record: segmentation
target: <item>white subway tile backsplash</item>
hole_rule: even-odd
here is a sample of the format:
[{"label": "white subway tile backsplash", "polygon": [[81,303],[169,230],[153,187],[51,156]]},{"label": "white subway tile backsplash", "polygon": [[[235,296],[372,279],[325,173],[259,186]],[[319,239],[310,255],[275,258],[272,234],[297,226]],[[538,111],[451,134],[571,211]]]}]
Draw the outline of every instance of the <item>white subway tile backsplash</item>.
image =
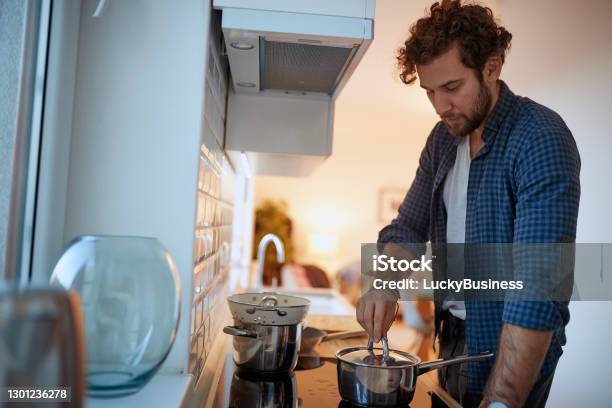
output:
[{"label": "white subway tile backsplash", "polygon": [[195,313],[198,318],[194,320],[194,326],[193,330],[196,334],[197,341],[192,349],[191,358],[195,360],[191,362],[192,372],[195,376],[199,375],[207,356],[207,351],[210,344],[209,333],[216,333],[220,327],[215,326],[214,307],[221,305],[225,307],[223,296],[217,296],[219,289],[225,287],[229,270],[228,264],[222,262],[221,254],[230,250],[231,240],[231,224],[232,204],[220,200],[220,187],[224,180],[219,169],[223,161],[223,156],[214,155],[211,150],[201,158],[202,170],[200,184],[202,188],[198,191],[198,211],[195,225],[196,253],[194,261],[194,285],[197,289],[194,294],[194,303]]},{"label": "white subway tile backsplash", "polygon": [[228,163],[222,148],[225,129],[225,110],[228,79],[227,66],[216,45],[223,43],[218,24],[211,24],[211,41],[209,41],[208,59],[204,92],[205,98],[203,129],[197,187],[197,207],[194,231],[193,299],[190,333],[190,353],[189,370],[195,377],[196,384],[204,366],[213,340],[221,331],[222,322],[218,319],[225,314],[220,312],[227,307],[225,301],[230,264],[233,212],[233,171]]}]

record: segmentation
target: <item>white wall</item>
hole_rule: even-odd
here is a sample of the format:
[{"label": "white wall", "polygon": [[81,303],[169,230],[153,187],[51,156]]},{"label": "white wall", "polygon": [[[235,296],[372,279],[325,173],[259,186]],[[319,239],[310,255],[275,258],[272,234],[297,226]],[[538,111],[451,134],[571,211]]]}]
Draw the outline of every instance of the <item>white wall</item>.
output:
[{"label": "white wall", "polygon": [[[295,228],[295,241],[298,261],[318,263],[333,274],[337,268],[360,258],[360,243],[375,241],[382,224],[377,221],[377,201],[379,189],[383,187],[393,187],[407,190],[414,176],[421,149],[429,132],[436,121],[436,117],[424,93],[417,88],[402,86],[393,66],[395,51],[402,43],[410,22],[423,11],[426,3],[391,1],[377,2],[374,41],[336,102],[332,155],[309,178],[256,177],[255,204],[268,197],[287,200]],[[308,234],[335,234],[338,245],[337,251],[333,256],[321,259],[308,252]]]},{"label": "white wall", "polygon": [[65,242],[80,234],[136,235],[157,237],[170,252],[181,274],[182,286],[181,322],[174,347],[162,370],[169,372],[178,372],[187,370],[189,324],[191,304],[194,232],[199,151],[204,103],[204,80],[209,27],[210,3],[200,1],[110,2],[99,19],[90,18],[98,2],[90,0],[82,3],[77,67],[64,238]]},{"label": "white wall", "polygon": [[[512,48],[502,75],[516,93],[527,96],[557,111],[564,119],[575,137],[581,156],[581,197],[577,238],[577,242],[612,242],[612,184],[609,179],[612,174],[612,147],[610,113],[612,97],[612,48],[609,41],[612,36],[612,3],[608,0],[540,0],[536,2],[524,0],[498,0],[498,10],[503,23],[513,34]],[[609,383],[612,376],[612,355],[609,350],[612,333],[612,302],[590,302],[582,301],[571,304],[571,319],[567,329],[568,343],[555,375],[548,406],[561,408],[581,406],[608,407],[612,401],[612,388]]]},{"label": "white wall", "polygon": [[[338,252],[334,257],[317,261],[332,271],[338,266],[359,257],[359,243],[374,241],[381,226],[376,220],[376,201],[379,188],[388,186],[407,189],[413,179],[417,159],[429,131],[437,119],[423,92],[417,86],[405,87],[395,78],[393,53],[402,42],[411,22],[415,21],[433,1],[377,1],[375,40],[337,102],[333,154],[310,178],[257,177],[256,182],[255,203],[269,197],[286,199],[296,227],[298,261],[316,261],[307,250],[307,235],[313,232],[326,232],[338,235]],[[515,93],[529,97],[557,111],[564,119],[574,134],[582,159],[582,193],[578,227],[578,242],[612,242],[612,184],[608,181],[612,172],[612,141],[610,137],[609,104],[612,99],[612,50],[608,42],[612,35],[612,2],[605,0],[578,1],[574,0],[499,0],[492,3],[502,22],[514,35],[512,48],[501,76]],[[583,405],[595,407],[609,406],[612,396],[609,380],[612,376],[612,354],[608,351],[612,332],[612,302],[577,302],[571,305],[572,319],[567,329],[568,343],[557,371],[548,406],[562,408]]]}]

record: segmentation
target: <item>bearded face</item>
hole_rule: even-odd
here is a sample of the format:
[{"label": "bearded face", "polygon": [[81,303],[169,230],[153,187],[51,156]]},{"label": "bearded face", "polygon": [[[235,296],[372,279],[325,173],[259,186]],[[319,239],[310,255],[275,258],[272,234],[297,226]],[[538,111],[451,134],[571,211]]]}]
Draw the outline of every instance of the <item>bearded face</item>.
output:
[{"label": "bearded face", "polygon": [[461,137],[466,136],[482,125],[491,107],[491,93],[487,86],[481,81],[479,87],[479,91],[472,103],[468,113],[450,113],[440,116],[443,122],[446,126],[448,130],[452,135]]},{"label": "bearded face", "polygon": [[451,134],[460,137],[468,135],[481,126],[486,119],[493,105],[492,90],[496,83],[494,75],[485,75],[463,64],[458,44],[454,46],[447,51],[428,63],[416,66],[421,87],[425,89],[428,97],[438,115]]}]

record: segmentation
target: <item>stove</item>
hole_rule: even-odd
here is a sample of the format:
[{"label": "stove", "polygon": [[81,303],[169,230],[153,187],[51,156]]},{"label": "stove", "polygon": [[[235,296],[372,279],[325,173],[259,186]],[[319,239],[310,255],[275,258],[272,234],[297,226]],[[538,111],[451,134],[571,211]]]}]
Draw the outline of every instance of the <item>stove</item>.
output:
[{"label": "stove", "polygon": [[[306,408],[353,407],[353,405],[341,400],[338,390],[336,364],[324,361],[320,367],[306,370],[297,370],[290,374],[271,376],[264,376],[241,372],[233,362],[231,352],[225,357],[223,371],[215,391],[214,408],[221,408],[229,407],[236,408],[252,408],[301,407]],[[417,382],[415,393],[409,408],[432,408],[432,397],[436,402],[434,407],[447,407],[428,387],[421,382]]]}]

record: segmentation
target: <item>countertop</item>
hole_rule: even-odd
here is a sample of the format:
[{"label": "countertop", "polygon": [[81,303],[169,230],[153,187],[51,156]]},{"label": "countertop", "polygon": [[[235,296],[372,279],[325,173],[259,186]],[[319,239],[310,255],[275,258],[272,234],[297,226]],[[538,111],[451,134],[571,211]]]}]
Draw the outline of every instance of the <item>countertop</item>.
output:
[{"label": "countertop", "polygon": [[97,398],[87,397],[85,406],[89,408],[113,408],[154,407],[179,407],[183,405],[185,397],[188,393],[192,383],[192,376],[187,374],[186,375],[156,374],[140,391],[134,394],[118,398]]}]

